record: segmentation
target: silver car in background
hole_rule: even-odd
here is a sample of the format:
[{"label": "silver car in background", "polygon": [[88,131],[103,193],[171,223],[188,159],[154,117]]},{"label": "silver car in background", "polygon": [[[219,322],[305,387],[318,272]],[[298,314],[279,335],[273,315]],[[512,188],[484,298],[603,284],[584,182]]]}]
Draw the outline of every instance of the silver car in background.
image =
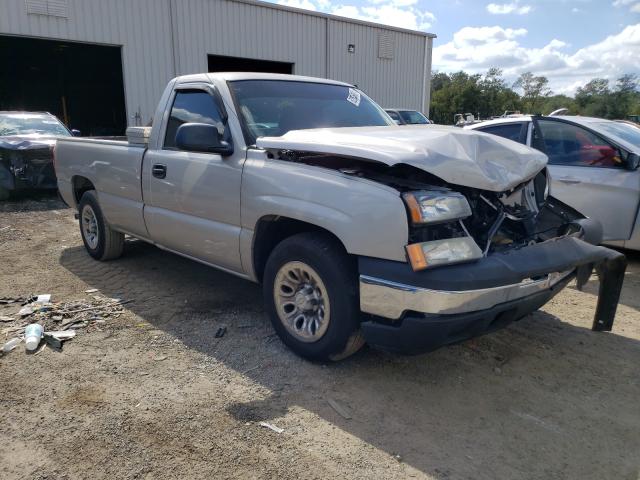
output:
[{"label": "silver car in background", "polygon": [[535,148],[547,154],[549,159],[548,166],[551,178],[551,190],[554,196],[589,217],[599,220],[603,226],[605,243],[640,251],[640,129],[628,124],[597,118],[574,116],[537,116],[523,115],[518,117],[502,118],[467,126],[465,128],[497,135]]}]

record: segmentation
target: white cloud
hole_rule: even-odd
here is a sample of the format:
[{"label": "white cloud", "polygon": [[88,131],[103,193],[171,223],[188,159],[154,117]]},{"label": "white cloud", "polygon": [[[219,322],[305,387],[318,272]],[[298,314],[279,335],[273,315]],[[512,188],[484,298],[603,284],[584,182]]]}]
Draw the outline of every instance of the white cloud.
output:
[{"label": "white cloud", "polygon": [[610,36],[599,42],[580,49],[573,53],[567,51],[570,45],[556,38],[541,48],[528,48],[521,45],[520,39],[528,33],[525,29],[514,29],[499,27],[465,27],[456,33],[452,41],[434,48],[433,61],[434,70],[451,71],[464,70],[468,72],[483,72],[493,66],[502,68],[507,78],[512,81],[520,74],[526,71],[531,71],[537,75],[543,75],[549,78],[551,86],[556,93],[573,93],[577,87],[596,77],[615,79],[625,73],[640,73],[640,64],[637,60],[640,56],[640,23],[625,27],[620,33]]},{"label": "white cloud", "polygon": [[487,5],[486,9],[489,13],[499,15],[511,14],[524,15],[529,13],[532,11],[532,7],[529,5],[520,5],[518,1],[514,1],[514,2],[502,4],[491,3]]},{"label": "white cloud", "polygon": [[414,30],[425,30],[431,27],[435,20],[435,16],[431,12],[417,8],[415,0],[370,0],[373,5],[367,6],[341,5],[333,7],[330,11],[330,13],[341,16],[394,26]]},{"label": "white cloud", "polygon": [[415,30],[428,30],[435,20],[435,16],[430,12],[417,7],[418,0],[369,0],[363,5],[356,5],[335,3],[331,0],[277,0],[277,4],[298,8],[329,13],[350,18]]},{"label": "white cloud", "polygon": [[615,7],[629,7],[630,11],[633,13],[640,13],[640,1],[636,0],[614,0],[613,4],[611,4]]}]

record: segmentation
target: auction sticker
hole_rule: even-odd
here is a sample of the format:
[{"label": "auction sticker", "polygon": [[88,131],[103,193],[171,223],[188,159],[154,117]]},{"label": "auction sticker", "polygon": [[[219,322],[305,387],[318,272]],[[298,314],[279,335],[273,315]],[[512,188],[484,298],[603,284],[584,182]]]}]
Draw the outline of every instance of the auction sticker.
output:
[{"label": "auction sticker", "polygon": [[347,100],[348,101],[356,106],[359,106],[361,98],[360,94],[357,90],[350,88],[349,87],[349,91],[348,95]]}]

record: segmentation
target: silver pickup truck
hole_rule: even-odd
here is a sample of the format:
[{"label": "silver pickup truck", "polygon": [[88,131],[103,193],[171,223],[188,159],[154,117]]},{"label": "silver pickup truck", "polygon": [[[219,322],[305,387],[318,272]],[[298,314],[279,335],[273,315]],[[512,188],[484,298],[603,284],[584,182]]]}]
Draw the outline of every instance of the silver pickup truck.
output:
[{"label": "silver pickup truck", "polygon": [[315,360],[337,360],[356,352],[365,342],[386,349],[411,353],[427,351],[499,328],[541,307],[575,277],[582,286],[595,267],[601,278],[599,300],[592,329],[611,330],[626,264],[623,254],[598,246],[602,236],[601,227],[549,195],[545,154],[496,136],[434,125],[398,127],[376,103],[353,85],[317,78],[249,73],[193,74],[171,80],[159,103],[151,128],[129,128],[126,140],[60,139],[55,150],[55,165],[61,197],[77,210],[81,234],[88,253],[97,260],[110,260],[122,255],[125,234],[263,285],[265,307],[281,340],[299,355]]}]

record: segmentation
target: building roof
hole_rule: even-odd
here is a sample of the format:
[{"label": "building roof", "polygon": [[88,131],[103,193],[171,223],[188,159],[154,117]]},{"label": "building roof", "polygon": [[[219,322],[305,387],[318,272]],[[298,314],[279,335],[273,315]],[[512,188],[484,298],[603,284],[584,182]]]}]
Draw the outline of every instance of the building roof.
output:
[{"label": "building roof", "polygon": [[412,34],[430,38],[437,38],[436,34],[420,31],[398,27],[367,21],[349,18],[336,15],[293,7],[257,0],[229,0],[235,2],[253,5],[280,10],[298,13],[340,21],[348,23],[358,24],[376,28]]}]

